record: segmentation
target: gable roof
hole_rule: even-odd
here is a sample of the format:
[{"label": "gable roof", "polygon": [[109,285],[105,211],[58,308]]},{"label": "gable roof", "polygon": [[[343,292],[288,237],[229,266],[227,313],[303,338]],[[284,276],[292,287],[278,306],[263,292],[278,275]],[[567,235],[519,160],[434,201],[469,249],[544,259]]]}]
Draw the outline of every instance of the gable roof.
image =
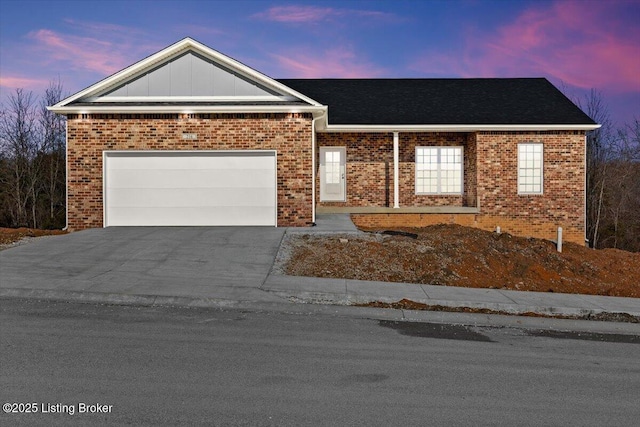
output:
[{"label": "gable roof", "polygon": [[98,112],[141,113],[179,112],[311,112],[315,115],[322,114],[327,108],[312,99],[243,64],[188,37],[150,56],[51,106],[50,110],[61,114]]},{"label": "gable roof", "polygon": [[307,112],[313,114],[317,131],[439,131],[593,129],[600,127],[544,78],[492,79],[273,79],[188,37],[120,71],[48,108],[57,113],[236,113]]},{"label": "gable roof", "polygon": [[438,126],[448,127],[465,126],[476,128],[483,126],[502,126],[527,128],[540,126],[589,129],[600,127],[545,78],[486,78],[482,79],[282,79],[278,81],[328,106],[328,127],[335,130],[345,130],[368,126]]}]

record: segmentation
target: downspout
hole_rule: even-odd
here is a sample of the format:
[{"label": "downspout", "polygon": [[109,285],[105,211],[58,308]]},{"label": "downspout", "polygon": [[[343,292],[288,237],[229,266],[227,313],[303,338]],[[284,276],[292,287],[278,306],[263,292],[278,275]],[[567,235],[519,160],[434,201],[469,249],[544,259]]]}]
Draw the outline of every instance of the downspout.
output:
[{"label": "downspout", "polygon": [[312,226],[316,226],[316,196],[315,192],[316,188],[316,176],[315,165],[316,161],[315,150],[316,140],[315,127],[316,117],[312,121],[312,182]]},{"label": "downspout", "polygon": [[317,117],[312,120],[312,184],[312,225],[315,226],[316,224],[316,121],[322,119],[326,117],[326,109],[321,115]]},{"label": "downspout", "polygon": [[585,132],[584,141],[584,155],[583,160],[584,174],[583,194],[584,193],[583,199],[584,223],[583,221],[584,227],[584,239],[586,247],[590,247],[590,243],[588,237],[588,229],[587,200],[587,132]]},{"label": "downspout", "polygon": [[69,138],[68,133],[68,116],[65,116],[66,120],[65,121],[65,226],[62,231],[67,231],[69,226],[69,180],[69,169],[68,162],[69,164],[68,155],[68,142]]},{"label": "downspout", "polygon": [[394,167],[393,171],[394,181],[394,208],[399,208],[399,132],[393,132],[393,149]]}]

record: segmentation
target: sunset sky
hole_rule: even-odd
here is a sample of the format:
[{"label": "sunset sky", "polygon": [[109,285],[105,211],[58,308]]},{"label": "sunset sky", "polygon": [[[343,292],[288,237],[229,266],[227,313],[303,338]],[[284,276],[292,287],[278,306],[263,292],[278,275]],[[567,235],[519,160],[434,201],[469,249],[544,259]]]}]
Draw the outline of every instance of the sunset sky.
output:
[{"label": "sunset sky", "polygon": [[3,101],[18,86],[39,95],[52,79],[60,79],[67,93],[74,93],[135,62],[187,36],[191,37],[274,78],[345,77],[545,77],[569,94],[580,96],[593,87],[601,92],[615,122],[621,124],[640,117],[640,0],[518,1],[499,0],[409,1],[166,1],[104,0],[100,1],[0,0],[0,96]]}]

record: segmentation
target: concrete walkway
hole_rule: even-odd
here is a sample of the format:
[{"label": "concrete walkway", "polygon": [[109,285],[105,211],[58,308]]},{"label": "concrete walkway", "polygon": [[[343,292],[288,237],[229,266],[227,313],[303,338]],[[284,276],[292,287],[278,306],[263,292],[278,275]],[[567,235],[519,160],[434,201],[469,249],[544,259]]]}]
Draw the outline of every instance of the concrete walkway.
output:
[{"label": "concrete walkway", "polygon": [[[309,228],[187,228],[129,228],[125,237],[118,234],[117,229],[88,230],[63,236],[42,238],[28,244],[0,252],[0,297],[28,297],[138,304],[173,304],[197,306],[232,306],[241,303],[269,303],[278,304],[309,303],[343,305],[364,304],[372,302],[395,302],[405,299],[432,306],[484,309],[513,314],[536,313],[545,315],[588,316],[604,313],[621,313],[640,317],[640,299],[470,288],[286,276],[272,268],[280,243],[285,234],[359,233],[347,214],[326,214],[317,216],[317,226]],[[87,255],[87,242],[94,246],[92,255]]]}]

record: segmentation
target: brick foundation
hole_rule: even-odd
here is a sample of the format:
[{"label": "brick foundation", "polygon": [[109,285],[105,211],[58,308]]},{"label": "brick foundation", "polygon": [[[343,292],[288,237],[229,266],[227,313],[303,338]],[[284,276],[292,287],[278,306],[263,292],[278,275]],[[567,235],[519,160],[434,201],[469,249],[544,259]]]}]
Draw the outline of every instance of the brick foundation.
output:
[{"label": "brick foundation", "polygon": [[425,227],[440,224],[454,224],[482,229],[488,231],[495,231],[497,226],[501,227],[501,232],[524,237],[533,237],[551,240],[555,240],[557,236],[557,226],[563,226],[563,241],[585,245],[584,230],[565,224],[558,224],[546,222],[533,223],[517,219],[500,216],[473,214],[406,214],[352,214],[351,218],[358,227],[381,229],[389,229],[407,227]]}]

